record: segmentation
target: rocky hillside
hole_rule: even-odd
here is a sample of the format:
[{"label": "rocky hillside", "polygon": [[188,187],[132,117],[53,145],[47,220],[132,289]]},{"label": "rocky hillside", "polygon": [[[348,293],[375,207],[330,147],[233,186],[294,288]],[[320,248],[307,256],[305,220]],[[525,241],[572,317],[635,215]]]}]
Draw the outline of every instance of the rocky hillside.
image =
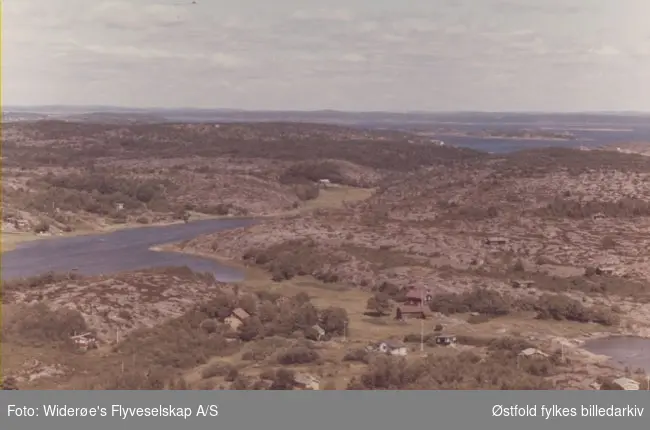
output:
[{"label": "rocky hillside", "polygon": [[400,175],[423,166],[468,162],[482,156],[476,152],[438,146],[425,139],[399,132],[363,130],[332,126],[304,124],[150,124],[122,125],[79,123],[56,121],[39,121],[9,124],[3,129],[4,207],[3,228],[7,231],[55,232],[97,228],[109,224],[164,222],[196,215],[269,215],[299,208],[320,194],[316,183],[321,179],[328,179],[334,184],[373,188],[392,175]]},{"label": "rocky hillside", "polygon": [[[519,278],[536,278],[542,290],[554,289],[554,279],[570,280],[561,289],[580,297],[589,296],[608,304],[612,294],[626,297],[633,294],[637,303],[649,299],[650,225],[650,160],[636,155],[596,151],[553,150],[530,151],[473,163],[427,167],[385,184],[368,200],[336,211],[321,211],[305,216],[269,221],[260,225],[199,238],[180,245],[183,250],[243,259],[266,268],[274,279],[285,279],[302,274],[310,274],[324,281],[343,281],[361,288],[376,289],[387,282],[399,286],[426,285],[440,291],[461,291],[485,285],[500,291],[511,289],[511,280]],[[606,278],[582,282],[585,273],[592,273],[598,267],[611,269]],[[640,314],[649,311],[639,307]]]}]

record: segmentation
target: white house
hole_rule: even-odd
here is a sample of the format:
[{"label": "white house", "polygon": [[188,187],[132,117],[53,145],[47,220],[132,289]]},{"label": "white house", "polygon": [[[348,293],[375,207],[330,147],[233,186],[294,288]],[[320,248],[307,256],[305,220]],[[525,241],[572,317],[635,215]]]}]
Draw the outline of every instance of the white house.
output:
[{"label": "white house", "polygon": [[331,186],[332,184],[330,180],[328,179],[320,179],[319,181],[319,185],[324,188],[327,188]]},{"label": "white house", "polygon": [[408,352],[407,347],[402,343],[398,341],[390,340],[385,341],[377,343],[377,350],[383,353],[395,356],[406,356]]}]

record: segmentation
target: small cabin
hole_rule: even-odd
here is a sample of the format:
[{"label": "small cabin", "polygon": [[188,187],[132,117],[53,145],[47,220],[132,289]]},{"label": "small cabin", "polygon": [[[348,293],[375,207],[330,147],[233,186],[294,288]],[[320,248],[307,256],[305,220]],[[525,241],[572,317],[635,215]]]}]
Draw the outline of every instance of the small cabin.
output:
[{"label": "small cabin", "polygon": [[437,335],[435,338],[435,343],[438,345],[447,346],[458,343],[457,342],[457,338],[455,335],[451,335],[445,334],[447,335]]},{"label": "small cabin", "polygon": [[530,280],[512,280],[511,284],[513,288],[531,288],[535,285],[534,281]]},{"label": "small cabin", "polygon": [[610,266],[606,266],[604,267],[598,267],[596,270],[596,274],[599,275],[613,275],[615,272],[615,268]]}]

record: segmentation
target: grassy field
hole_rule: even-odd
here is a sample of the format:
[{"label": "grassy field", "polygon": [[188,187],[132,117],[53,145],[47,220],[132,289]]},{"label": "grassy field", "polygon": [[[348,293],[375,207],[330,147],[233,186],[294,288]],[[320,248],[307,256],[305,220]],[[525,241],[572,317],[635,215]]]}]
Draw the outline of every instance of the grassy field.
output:
[{"label": "grassy field", "polygon": [[341,186],[332,188],[321,189],[319,197],[311,201],[307,201],[303,210],[308,210],[322,208],[338,208],[343,206],[347,202],[353,202],[367,199],[376,191],[373,189],[367,189]]}]

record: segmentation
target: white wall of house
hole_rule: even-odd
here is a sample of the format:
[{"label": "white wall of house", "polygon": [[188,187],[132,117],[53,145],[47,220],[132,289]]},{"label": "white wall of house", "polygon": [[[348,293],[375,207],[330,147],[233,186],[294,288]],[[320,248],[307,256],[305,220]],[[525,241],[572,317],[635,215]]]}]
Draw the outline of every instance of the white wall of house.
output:
[{"label": "white wall of house", "polygon": [[407,354],[407,348],[405,347],[399,347],[401,348],[392,349],[390,352],[391,355],[396,356],[406,356]]}]

